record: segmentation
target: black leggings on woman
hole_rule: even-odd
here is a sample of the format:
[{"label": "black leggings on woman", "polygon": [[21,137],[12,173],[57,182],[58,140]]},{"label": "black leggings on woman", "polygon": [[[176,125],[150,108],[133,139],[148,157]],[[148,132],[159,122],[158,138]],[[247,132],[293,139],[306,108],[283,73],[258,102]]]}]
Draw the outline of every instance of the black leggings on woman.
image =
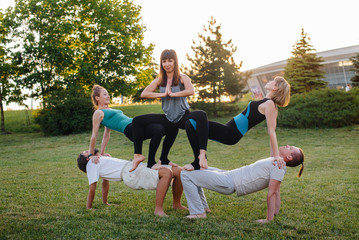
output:
[{"label": "black leggings on woman", "polygon": [[[142,151],[142,143],[144,139],[143,133],[143,129],[146,125],[154,123],[160,124],[164,126],[166,130],[166,136],[164,140],[163,145],[162,151],[160,159],[163,164],[169,164],[168,155],[170,150],[175,140],[178,133],[178,128],[185,129],[187,124],[192,118],[196,123],[196,132],[198,143],[197,145],[199,149],[207,150],[208,134],[208,121],[207,114],[203,111],[199,110],[191,112],[187,110],[185,114],[178,123],[173,123],[168,120],[164,114],[151,114],[141,115],[134,118],[132,124],[133,122],[134,149],[136,154],[140,154]],[[191,163],[195,169],[199,169],[199,158],[198,160],[199,151],[195,153],[193,148],[194,157],[194,161]]]},{"label": "black leggings on woman", "polygon": [[[148,139],[152,139],[150,140],[148,156],[147,167],[150,168],[155,164],[156,164],[155,157],[158,148],[160,144],[162,138],[165,134],[165,127],[160,124],[150,124],[145,126],[144,131],[144,140]],[[124,133],[127,138],[133,142],[134,138],[133,137],[133,123],[131,123],[125,127]]]},{"label": "black leggings on woman", "polygon": [[[212,140],[214,140],[227,145],[233,145],[237,143],[242,137],[242,135],[237,128],[236,124],[234,120],[235,119],[232,119],[224,125],[216,122],[210,121],[208,123],[208,138]],[[199,146],[199,142],[198,135],[196,131],[196,125],[195,127],[193,123],[187,121],[186,126],[186,133],[194,153],[194,154],[198,156],[200,148]]]}]

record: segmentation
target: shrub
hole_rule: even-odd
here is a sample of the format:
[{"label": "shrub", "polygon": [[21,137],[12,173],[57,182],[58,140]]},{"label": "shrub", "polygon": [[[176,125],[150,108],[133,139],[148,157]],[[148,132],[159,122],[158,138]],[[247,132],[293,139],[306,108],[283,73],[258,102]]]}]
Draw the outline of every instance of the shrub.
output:
[{"label": "shrub", "polygon": [[324,89],[322,90],[318,90],[303,94],[297,94],[292,96],[290,104],[285,108],[280,108],[278,118],[278,126],[287,127],[310,128],[324,128],[328,127],[333,128],[351,125],[359,123],[359,89],[353,89],[349,92],[345,92],[340,90],[328,89]]},{"label": "shrub", "polygon": [[92,119],[93,107],[90,95],[89,95],[78,89],[69,89],[68,91],[62,90],[58,90],[53,92],[45,99],[44,104],[45,107],[34,114],[35,120],[40,126],[45,135],[66,135],[75,133],[79,133],[90,130],[92,127]]}]

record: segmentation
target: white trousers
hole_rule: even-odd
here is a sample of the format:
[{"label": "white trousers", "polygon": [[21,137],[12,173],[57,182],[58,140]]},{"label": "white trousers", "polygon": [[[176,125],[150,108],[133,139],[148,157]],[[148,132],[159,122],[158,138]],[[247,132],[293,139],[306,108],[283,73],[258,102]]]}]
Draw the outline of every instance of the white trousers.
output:
[{"label": "white trousers", "polygon": [[203,214],[208,206],[202,187],[219,193],[228,195],[234,193],[235,191],[234,183],[232,178],[228,171],[221,170],[216,168],[210,168],[205,170],[183,171],[181,173],[181,178],[184,191],[186,197],[189,210],[191,214]]}]

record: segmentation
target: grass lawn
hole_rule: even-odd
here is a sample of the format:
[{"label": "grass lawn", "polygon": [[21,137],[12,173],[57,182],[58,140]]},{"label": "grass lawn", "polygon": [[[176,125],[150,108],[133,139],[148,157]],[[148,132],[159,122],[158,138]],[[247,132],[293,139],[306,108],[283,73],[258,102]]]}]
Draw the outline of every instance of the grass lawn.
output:
[{"label": "grass lawn", "polygon": [[[87,210],[85,205],[88,191],[88,183],[86,175],[77,168],[76,159],[79,152],[88,148],[90,132],[76,135],[52,137],[45,137],[40,133],[24,133],[29,128],[36,129],[36,126],[27,126],[24,111],[5,112],[7,129],[18,132],[0,136],[0,239],[288,239],[359,239],[359,125],[337,129],[276,129],[279,145],[289,144],[301,147],[306,155],[304,172],[301,178],[295,178],[299,168],[288,168],[285,178],[281,186],[281,211],[274,221],[265,225],[258,225],[255,220],[266,217],[266,190],[238,198],[235,194],[227,196],[209,191],[205,191],[209,205],[212,211],[205,220],[189,221],[183,218],[188,212],[171,209],[172,199],[170,190],[166,197],[164,207],[169,217],[161,218],[153,216],[155,200],[155,191],[133,190],[118,182],[111,182],[109,201],[118,206],[104,206],[101,202],[101,184],[98,184],[94,205],[95,210]],[[269,155],[269,141],[264,124],[249,131],[238,144],[231,146],[209,141],[208,150],[208,165],[224,169],[232,169],[252,163]],[[106,151],[116,157],[127,159],[132,157],[133,145],[125,136],[113,131]],[[192,153],[184,131],[181,130],[170,153],[170,158],[173,162],[183,165],[192,161]],[[147,112],[161,112],[160,105],[121,106],[125,114],[132,116]],[[144,154],[147,155],[148,139],[144,145]],[[214,119],[223,123],[231,118]],[[185,195],[181,198],[186,206]]]}]

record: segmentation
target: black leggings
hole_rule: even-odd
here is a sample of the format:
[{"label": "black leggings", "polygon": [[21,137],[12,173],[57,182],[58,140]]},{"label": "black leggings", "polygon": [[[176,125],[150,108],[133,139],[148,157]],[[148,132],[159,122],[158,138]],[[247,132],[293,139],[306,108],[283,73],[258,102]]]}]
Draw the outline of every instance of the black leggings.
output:
[{"label": "black leggings", "polygon": [[[219,142],[228,145],[234,145],[242,138],[242,134],[238,130],[233,118],[224,125],[216,122],[210,121],[208,123],[208,138]],[[198,133],[196,130],[196,127],[189,120],[186,124],[186,130],[187,136],[191,145],[195,158],[199,155],[199,149],[200,151]],[[199,164],[192,164],[197,170],[197,166],[199,170]]]},{"label": "black leggings", "polygon": [[[160,144],[162,138],[165,134],[165,127],[160,124],[150,124],[145,126],[144,131],[144,140],[148,139],[152,139],[150,140],[148,156],[147,167],[150,168],[155,164],[156,164],[155,157],[158,148]],[[124,133],[127,138],[133,142],[133,124],[131,123],[125,128]]]},{"label": "black leggings", "polygon": [[[207,150],[208,134],[208,120],[207,115],[204,111],[198,110],[193,112],[187,111],[178,123],[173,123],[168,120],[164,114],[149,114],[138,116],[133,119],[133,125],[134,147],[135,153],[141,154],[142,150],[142,143],[144,138],[143,133],[143,127],[149,124],[156,123],[160,124],[164,126],[166,130],[166,136],[164,140],[163,145],[162,151],[160,159],[163,165],[169,163],[168,155],[171,148],[175,140],[178,133],[178,128],[185,129],[187,123],[192,119],[195,121],[197,126],[195,131],[198,137],[198,143],[197,145],[199,149]],[[197,154],[193,163],[190,163],[197,169],[199,169],[199,165],[198,154]]]}]

